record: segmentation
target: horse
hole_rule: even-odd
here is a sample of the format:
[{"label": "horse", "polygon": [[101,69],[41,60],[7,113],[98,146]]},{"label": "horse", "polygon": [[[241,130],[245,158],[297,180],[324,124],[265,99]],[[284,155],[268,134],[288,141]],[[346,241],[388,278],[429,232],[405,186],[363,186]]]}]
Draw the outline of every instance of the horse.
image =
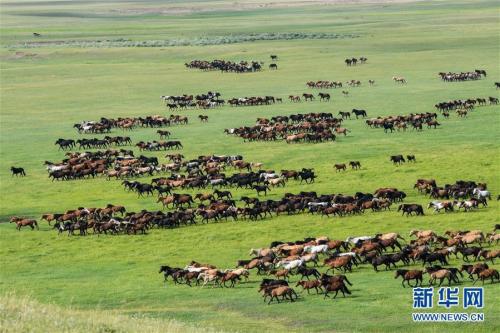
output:
[{"label": "horse", "polygon": [[16,228],[19,232],[23,226],[24,227],[29,226],[33,230],[34,230],[36,226],[37,231],[39,228],[37,221],[33,219],[18,217],[15,216],[10,219],[10,223],[14,223],[16,224]]},{"label": "horse", "polygon": [[346,171],[346,164],[344,163],[340,164],[334,164],[334,168],[336,169],[336,172],[345,171]]},{"label": "horse", "polygon": [[305,101],[309,101],[307,100],[311,101],[315,99],[314,95],[312,94],[307,93],[303,93],[302,95]]},{"label": "horse", "polygon": [[[405,281],[407,282],[409,287],[417,287],[420,280],[420,286],[422,286],[423,279],[422,276],[424,272],[419,270],[410,270],[400,269],[395,272],[395,279],[397,279],[400,275],[402,278],[402,285],[405,289]],[[416,282],[415,286],[411,286],[410,281],[411,280],[416,280]]]},{"label": "horse", "polygon": [[408,162],[412,162],[416,163],[416,159],[415,155],[408,155],[406,156],[408,161]]},{"label": "horse", "polygon": [[321,93],[321,91],[318,95],[320,99],[320,101],[330,101],[330,99],[331,97],[329,93]]},{"label": "horse", "polygon": [[24,168],[20,167],[16,167],[12,166],[10,169],[12,174],[12,176],[22,176],[20,177],[26,176],[26,174]]},{"label": "horse", "polygon": [[293,301],[294,303],[294,297],[293,299],[294,295],[297,300],[298,296],[295,291],[291,288],[287,286],[278,286],[280,287],[273,288],[266,293],[264,297],[271,296],[271,298],[268,303],[269,305],[275,298],[278,303],[280,303],[280,301],[278,297],[280,296],[283,298],[280,300],[284,300],[288,297],[292,303]]},{"label": "horse", "polygon": [[339,111],[338,115],[339,115],[343,118],[341,119],[345,119],[349,118],[350,120],[350,114],[349,112],[345,112]]},{"label": "horse", "polygon": [[338,134],[343,134],[345,137],[349,131],[350,132],[347,128],[337,127],[336,129],[335,127],[335,132]]},{"label": "horse", "polygon": [[296,287],[300,286],[304,289],[302,290],[307,290],[307,293],[310,294],[310,289],[315,289],[317,294],[319,294],[320,289],[322,292],[322,287],[321,280],[317,280],[309,281],[302,280],[297,282]]},{"label": "horse", "polygon": [[277,64],[273,63],[269,65],[269,69],[272,70],[277,70],[278,68]]},{"label": "horse", "polygon": [[359,161],[350,161],[349,164],[353,170],[357,170],[361,168],[361,165]]},{"label": "horse", "polygon": [[361,109],[357,110],[359,109],[352,109],[351,113],[355,114],[357,120],[360,115],[363,118],[367,117],[367,113],[366,110]]},{"label": "horse", "polygon": [[392,79],[395,83],[406,84],[407,82],[405,78],[404,77],[394,76],[393,75]]},{"label": "horse", "polygon": [[485,269],[479,273],[478,276],[478,278],[472,283],[474,284],[480,279],[481,279],[484,286],[484,281],[487,279],[491,279],[491,283],[494,283],[494,279],[496,279],[500,281],[500,276],[499,272],[495,269]]},{"label": "horse", "polygon": [[198,118],[199,118],[201,122],[208,122],[208,116],[206,115],[199,115]]},{"label": "horse", "polygon": [[444,202],[437,201],[433,201],[429,203],[428,208],[433,208],[435,213],[438,213],[443,209],[447,212],[453,211],[453,202],[446,201]]},{"label": "horse", "polygon": [[474,188],[473,193],[478,199],[482,199],[487,198],[490,200],[491,200],[491,194],[490,192],[486,190],[482,190],[478,188]]},{"label": "horse", "polygon": [[321,277],[320,276],[320,273],[314,268],[309,269],[304,267],[299,267],[297,271],[297,274],[301,274],[301,278],[302,280],[305,276],[309,281],[309,276],[311,276],[311,275],[317,278]]},{"label": "horse", "polygon": [[390,161],[392,161],[394,165],[395,164],[401,165],[401,164],[406,162],[403,156],[404,155],[393,155],[390,157]]},{"label": "horse", "polygon": [[336,281],[334,282],[329,284],[323,285],[324,289],[325,289],[324,298],[329,297],[328,293],[334,291],[335,291],[335,295],[333,298],[335,299],[337,296],[339,291],[341,291],[343,295],[344,298],[346,293],[350,295],[351,293],[343,282],[344,281]]},{"label": "horse", "polygon": [[418,217],[419,214],[420,215],[425,215],[422,206],[418,204],[400,204],[398,208],[398,212],[401,211],[403,212],[403,216],[406,214],[408,218],[414,211]]},{"label": "horse", "polygon": [[431,287],[438,278],[440,281],[439,286],[441,286],[442,282],[446,279],[448,279],[448,286],[451,286],[452,274],[449,270],[445,269],[441,269],[434,272],[430,272],[430,277],[429,284]]}]

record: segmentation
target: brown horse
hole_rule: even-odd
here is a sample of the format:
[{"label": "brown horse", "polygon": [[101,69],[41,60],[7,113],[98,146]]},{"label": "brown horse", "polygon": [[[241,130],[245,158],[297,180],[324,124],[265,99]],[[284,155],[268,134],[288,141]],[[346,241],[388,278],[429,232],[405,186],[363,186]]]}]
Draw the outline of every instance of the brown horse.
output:
[{"label": "brown horse", "polygon": [[345,171],[346,171],[346,164],[344,163],[340,164],[334,164],[334,168],[336,169],[336,172]]},{"label": "brown horse", "polygon": [[307,290],[307,293],[310,294],[310,289],[315,289],[317,294],[319,294],[319,290],[322,290],[322,287],[321,280],[314,280],[310,281],[302,280],[303,281],[298,281],[296,285],[297,287],[300,286],[304,289],[302,290]]},{"label": "brown horse", "polygon": [[[298,296],[295,291],[291,288],[287,286],[281,286],[279,287],[271,289],[268,295],[272,297],[268,303],[269,304],[274,300],[272,299],[276,299],[277,302],[280,303],[279,297],[281,296],[281,300],[285,300],[288,296],[291,302],[294,302],[294,295],[297,300]],[[265,297],[267,297],[268,296],[267,292]]]},{"label": "brown horse", "polygon": [[36,220],[32,219],[29,219],[15,216],[10,219],[10,223],[16,223],[16,228],[19,232],[22,227],[30,226],[32,230],[34,230],[36,226],[36,229],[40,229],[39,228]]},{"label": "brown horse", "polygon": [[[420,280],[420,286],[422,286],[422,282],[423,280],[422,276],[424,272],[419,270],[407,270],[401,269],[396,271],[395,275],[395,279],[397,279],[400,275],[403,279],[402,282],[402,286],[405,287],[404,282],[406,281],[410,287],[417,287]],[[411,286],[411,285],[409,281],[412,280],[416,280],[416,282],[415,286]]]},{"label": "brown horse", "polygon": [[340,290],[345,298],[345,293],[350,294],[352,294],[351,293],[346,286],[343,281],[336,281],[329,284],[324,285],[325,291],[324,298],[329,297],[328,293],[334,291],[336,295],[332,298],[334,298],[338,297],[337,296]]},{"label": "brown horse", "polygon": [[439,286],[441,286],[442,282],[446,279],[448,279],[448,286],[450,286],[451,285],[452,275],[450,271],[446,269],[441,269],[434,272],[430,273],[430,277],[429,284],[431,287],[438,278],[440,281]]},{"label": "brown horse", "polygon": [[499,272],[495,269],[485,269],[479,273],[478,277],[479,278],[475,280],[473,284],[474,284],[480,279],[481,279],[483,286],[486,279],[491,279],[491,283],[494,283],[494,279],[496,279],[500,281],[500,276]]},{"label": "brown horse", "polygon": [[50,227],[51,223],[51,222],[57,220],[63,214],[43,214],[41,218],[42,220],[46,220],[48,223]]},{"label": "brown horse", "polygon": [[336,129],[335,127],[335,132],[338,134],[343,134],[345,137],[349,131],[347,128],[337,127]]}]

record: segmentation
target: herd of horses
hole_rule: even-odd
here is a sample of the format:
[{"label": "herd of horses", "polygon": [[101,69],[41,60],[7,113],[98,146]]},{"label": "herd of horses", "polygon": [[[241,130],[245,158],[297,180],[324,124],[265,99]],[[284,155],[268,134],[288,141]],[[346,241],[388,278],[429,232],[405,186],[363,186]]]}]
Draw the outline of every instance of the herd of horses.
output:
[{"label": "herd of horses", "polygon": [[181,124],[188,124],[188,116],[172,115],[166,117],[159,115],[152,115],[154,116],[138,117],[129,117],[123,118],[121,117],[116,119],[103,117],[98,121],[83,121],[72,126],[81,134],[95,133],[96,134],[109,133],[114,128],[119,128],[123,130],[134,130],[137,126],[144,127],[148,127],[152,128],[157,127],[162,127]]},{"label": "herd of horses", "polygon": [[411,129],[418,131],[422,131],[425,124],[428,129],[432,128],[436,129],[437,127],[442,125],[437,121],[437,113],[426,112],[426,113],[413,114],[413,113],[406,115],[393,115],[368,119],[366,121],[367,126],[371,128],[382,128],[385,133],[393,133],[394,130],[401,131],[406,131],[411,125]]},{"label": "herd of horses", "polygon": [[171,111],[180,110],[189,108],[193,108],[197,107],[201,109],[208,109],[223,106],[226,102],[221,98],[221,94],[217,92],[208,91],[205,95],[205,93],[196,95],[191,94],[177,95],[165,95],[159,96],[165,105]]},{"label": "herd of horses", "polygon": [[335,118],[332,113],[310,113],[306,114],[294,114],[287,116],[275,116],[271,118],[258,118],[255,126],[246,126],[237,128],[225,129],[224,132],[229,135],[235,135],[243,138],[244,142],[249,141],[270,141],[283,140],[290,144],[291,143],[307,142],[316,143],[336,140],[336,135],[342,135],[346,136],[349,131],[348,129],[341,127],[342,118]]},{"label": "herd of horses", "polygon": [[366,63],[368,59],[365,57],[363,56],[359,58],[360,59],[354,57],[352,58],[346,58],[345,61],[344,61],[347,66],[356,66],[358,62],[358,60],[360,64],[364,64]]},{"label": "herd of horses", "polygon": [[453,212],[455,207],[459,210],[462,209],[466,212],[477,209],[481,206],[486,208],[488,205],[488,200],[492,199],[491,193],[488,191],[486,183],[478,183],[474,181],[466,181],[460,180],[455,182],[455,184],[446,184],[443,186],[438,186],[434,179],[418,179],[414,186],[421,194],[427,195],[434,200],[429,203],[428,208],[433,208],[434,212],[438,213],[442,210],[445,212]]},{"label": "herd of horses", "polygon": [[[320,80],[318,81],[308,81],[305,85],[309,88],[324,89],[337,88],[341,88],[343,87],[343,83],[340,81],[336,81]],[[357,87],[361,86],[361,82],[362,81],[353,79],[353,80],[346,81],[344,84],[348,86],[353,87]],[[368,80],[369,85],[371,86],[375,84],[375,80]]]},{"label": "herd of horses", "polygon": [[475,71],[471,72],[462,72],[458,73],[448,72],[442,72],[438,73],[439,76],[443,81],[448,82],[462,81],[477,80],[481,79],[484,75],[485,78],[487,75],[486,70],[476,69]]},{"label": "herd of horses", "polygon": [[447,111],[460,110],[472,110],[476,106],[483,106],[487,104],[488,101],[490,105],[495,105],[499,103],[499,99],[495,97],[491,97],[485,98],[472,98],[446,101],[435,104],[435,108],[443,113],[444,116]]},{"label": "herd of horses", "polygon": [[[447,282],[449,286],[453,283],[460,283],[465,274],[473,283],[500,280],[499,271],[489,267],[488,262],[500,257],[500,250],[484,249],[483,244],[498,243],[500,234],[495,233],[500,227],[497,223],[493,232],[486,235],[480,230],[448,230],[441,236],[430,230],[411,230],[409,236],[415,239],[407,240],[398,233],[392,232],[370,236],[349,237],[345,240],[334,239],[324,236],[294,241],[273,241],[268,247],[251,249],[249,253],[252,258],[237,260],[235,268],[219,269],[214,265],[192,261],[184,267],[160,266],[159,274],[163,274],[164,283],[170,279],[176,284],[195,285],[232,288],[241,283],[249,283],[250,272],[255,270],[257,276],[263,276],[258,291],[266,302],[296,301],[299,295],[292,286],[300,288],[310,296],[312,290],[317,294],[323,294],[324,299],[333,293],[335,299],[340,291],[344,297],[351,294],[350,288],[353,284],[347,274],[366,265],[371,266],[376,273],[381,266],[386,271],[394,270],[394,279],[402,278],[401,285],[414,287],[423,285],[424,275],[428,275],[428,285],[432,286],[439,281],[438,287]],[[449,258],[453,256],[458,259],[459,255],[464,262],[459,268],[449,266]],[[406,269],[404,267],[421,263],[424,269]],[[298,277],[293,286],[290,282],[293,277]]]},{"label": "herd of horses", "polygon": [[225,60],[216,59],[211,61],[203,60],[195,60],[185,63],[185,67],[191,69],[199,69],[205,71],[215,70],[219,70],[222,72],[245,73],[252,72],[256,72],[262,70],[262,62],[256,61],[244,61],[236,62]]},{"label": "herd of horses", "polygon": [[[65,233],[69,236],[135,234],[147,234],[152,228],[165,229],[227,221],[256,221],[283,215],[306,214],[340,218],[390,210],[394,204],[403,216],[423,216],[425,207],[420,204],[405,202],[408,194],[395,187],[381,187],[371,193],[357,192],[351,195],[339,193],[319,194],[314,191],[303,191],[297,194],[287,193],[276,199],[261,198],[292,181],[313,185],[317,176],[313,168],[273,170],[263,170],[263,164],[245,161],[241,155],[203,155],[187,160],[178,152],[166,154],[169,163],[161,164],[157,157],[135,156],[133,150],[109,148],[133,144],[130,136],[107,136],[103,138],[59,139],[55,142],[60,150],[83,149],[107,149],[93,152],[68,152],[60,163],[44,161],[51,181],[90,178],[100,175],[121,180],[125,191],[136,193],[138,197],[157,195],[156,203],[162,206],[161,210],[130,212],[124,206],[109,204],[102,208],[81,207],[61,213],[46,213],[41,217],[60,234]],[[235,268],[219,269],[215,266],[192,261],[184,268],[161,265],[160,270],[166,282],[170,277],[176,284],[229,287],[248,281],[252,270],[263,277],[258,290],[266,302],[296,301],[299,296],[290,283],[290,279],[301,276],[294,286],[305,291],[336,298],[339,292],[345,297],[351,294],[352,283],[346,275],[362,265],[370,265],[375,271],[395,269],[394,279],[402,278],[402,286],[422,286],[425,273],[429,276],[429,285],[459,283],[466,273],[473,283],[500,280],[499,272],[487,265],[500,256],[500,251],[484,247],[500,241],[497,224],[492,233],[486,234],[479,230],[448,230],[441,237],[431,230],[412,230],[408,241],[395,232],[367,236],[348,237],[345,241],[331,239],[325,236],[294,241],[273,241],[267,248],[251,249],[252,258],[239,260]],[[257,118],[255,125],[224,129],[225,134],[239,136],[244,142],[282,140],[289,144],[335,141],[338,135],[346,136],[351,131],[341,126],[343,121],[355,117],[367,118],[366,109],[354,109],[350,112],[338,111],[338,119],[331,113],[309,113]],[[462,180],[439,187],[434,179],[418,179],[413,188],[431,199],[427,207],[435,213],[468,212],[487,206],[491,196],[486,184]],[[97,121],[83,121],[72,126],[81,134],[108,134],[113,129],[131,130],[137,127],[160,128],[189,122],[188,117],[173,114],[168,117],[157,115],[143,117],[103,118]],[[372,128],[383,128],[385,132],[428,129],[441,126],[435,112],[369,118],[365,123]],[[198,95],[160,96],[170,111],[192,108],[209,109],[226,105],[219,92],[210,92]],[[255,61],[234,62],[222,60],[193,60],[185,67],[239,73],[261,71],[263,63]],[[497,97],[438,102],[435,106],[446,119],[452,109],[462,118],[476,106],[499,104]],[[163,141],[172,135],[165,129],[157,129],[160,140],[140,141],[135,144],[139,151],[163,151],[184,148],[179,140]],[[252,106],[282,103],[284,99],[274,96],[253,96],[227,99],[228,106]],[[438,73],[443,81],[477,80],[486,75],[484,69],[465,73]],[[14,216],[10,219],[19,231],[24,227],[38,230],[39,222],[28,217]],[[309,81],[305,86],[319,89],[344,87],[340,81]],[[335,172],[361,169],[361,161],[333,164]],[[316,95],[305,93],[287,96],[292,103],[316,100]],[[389,158],[396,165],[417,160],[414,155],[394,155]],[[235,198],[230,189],[245,189],[255,191],[256,196]],[[453,256],[458,259],[460,255],[465,263],[458,268],[449,266],[449,258]],[[141,176],[157,176],[149,183],[128,179]],[[23,168],[11,167],[12,176],[26,176]],[[317,96],[320,101],[330,101],[331,95],[320,91]],[[344,85],[358,88],[362,81],[349,80]],[[358,58],[345,59],[346,66],[356,66]],[[404,77],[394,75],[393,82],[407,84]],[[424,269],[406,269],[418,262]],[[198,115],[201,122],[209,121],[207,115]],[[358,62],[362,64],[368,60],[362,56]],[[196,194],[179,192],[198,190]],[[171,176],[158,176],[167,171]],[[273,62],[269,69],[278,69]],[[272,55],[271,60],[276,61],[278,56]]]}]

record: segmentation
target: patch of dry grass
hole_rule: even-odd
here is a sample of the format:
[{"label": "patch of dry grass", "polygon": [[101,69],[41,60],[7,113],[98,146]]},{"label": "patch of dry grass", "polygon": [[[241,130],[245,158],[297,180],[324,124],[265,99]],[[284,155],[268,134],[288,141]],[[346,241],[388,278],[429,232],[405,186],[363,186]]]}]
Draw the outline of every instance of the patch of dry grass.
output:
[{"label": "patch of dry grass", "polygon": [[28,297],[10,294],[0,296],[0,332],[19,333],[31,332],[35,333],[56,332],[107,333],[130,332],[153,333],[161,332],[178,333],[196,333],[217,332],[210,329],[197,328],[186,326],[179,322],[145,317],[131,317],[122,315],[109,311],[99,311],[79,310],[68,308],[63,309],[54,305],[41,304]]}]

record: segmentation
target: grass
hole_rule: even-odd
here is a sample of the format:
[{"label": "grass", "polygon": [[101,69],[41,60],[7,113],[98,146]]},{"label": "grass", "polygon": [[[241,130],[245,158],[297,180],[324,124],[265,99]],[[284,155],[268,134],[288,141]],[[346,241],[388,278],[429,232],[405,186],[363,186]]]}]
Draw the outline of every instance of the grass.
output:
[{"label": "grass", "polygon": [[41,304],[27,297],[21,297],[11,294],[0,296],[0,310],[1,308],[0,320],[2,331],[11,333],[22,332],[80,332],[84,333],[91,332],[142,332],[154,333],[161,332],[189,332],[193,333],[206,332],[216,332],[215,330],[190,327],[174,321],[161,320],[135,316],[117,315],[113,312],[100,310],[84,311],[68,308],[63,308],[52,305]]},{"label": "grass", "polygon": [[[487,183],[494,196],[499,193],[499,106],[478,107],[467,119],[438,119],[444,125],[436,130],[388,134],[367,127],[361,119],[344,123],[353,133],[332,144],[243,143],[241,139],[225,135],[222,129],[252,124],[256,118],[303,112],[336,112],[364,107],[370,117],[431,111],[436,102],[459,98],[498,96],[492,83],[500,77],[498,43],[498,5],[492,1],[436,1],[382,6],[348,5],[186,14],[174,16],[146,15],[96,17],[97,8],[78,1],[63,10],[80,16],[29,16],[39,9],[35,4],[2,7],[1,63],[0,174],[0,219],[6,222],[11,215],[39,216],[47,212],[59,212],[79,206],[96,207],[110,203],[123,204],[130,210],[161,208],[150,198],[137,199],[135,195],[124,192],[119,182],[102,179],[51,183],[41,163],[63,159],[53,142],[58,138],[79,138],[71,125],[78,121],[108,117],[167,114],[158,96],[219,90],[225,98],[254,95],[274,95],[280,97],[311,91],[304,87],[307,80],[362,80],[363,87],[350,89],[350,98],[343,98],[339,90],[331,90],[332,103],[286,103],[269,107],[224,108],[207,111],[209,124],[200,124],[195,116],[206,111],[187,111],[191,124],[171,128],[174,138],[182,141],[187,158],[205,154],[242,154],[247,161],[262,162],[269,169],[314,167],[319,177],[313,186],[289,182],[285,189],[273,190],[269,198],[277,199],[285,193],[312,189],[320,193],[370,192],[381,186],[394,186],[408,193],[407,201],[425,204],[429,201],[411,188],[417,178],[435,178],[440,185],[465,178]],[[491,201],[489,208],[475,212],[433,215],[428,210],[423,218],[402,218],[397,212],[367,213],[362,216],[326,219],[310,215],[285,216],[257,222],[231,222],[149,232],[149,236],[60,237],[43,223],[40,231],[15,231],[12,224],[0,223],[0,241],[3,253],[0,272],[0,294],[30,295],[37,301],[85,311],[97,308],[128,316],[138,315],[160,320],[174,319],[194,326],[246,332],[269,331],[391,331],[404,330],[426,332],[463,330],[463,324],[411,325],[411,290],[402,288],[390,272],[375,273],[365,265],[349,276],[354,283],[352,297],[323,301],[322,297],[304,295],[297,304],[265,305],[255,291],[259,278],[253,275],[250,282],[231,290],[164,285],[157,271],[159,264],[184,265],[192,259],[232,268],[236,260],[247,258],[249,248],[267,246],[271,240],[290,240],[325,234],[338,240],[353,235],[395,231],[407,236],[410,229],[481,229],[488,232],[498,220],[499,204]],[[167,48],[113,48],[46,47],[29,49],[36,57],[16,57],[11,45],[32,40],[31,32],[41,32],[45,41],[125,38],[136,41],[298,31],[313,33],[359,34],[356,39],[260,41],[234,44]],[[270,53],[279,55],[279,70],[237,75],[185,70],[183,63],[193,59],[268,59]],[[472,332],[498,331],[498,284],[486,287],[485,323],[465,326]],[[468,71],[477,68],[487,69],[488,78],[475,82],[443,83],[436,77],[439,71]],[[358,172],[334,173],[332,164],[359,159],[364,167]],[[388,155],[414,153],[419,163],[397,167],[389,163]],[[134,142],[157,138],[154,129],[140,129],[129,133]],[[367,64],[348,69],[343,62],[344,58],[363,55],[369,59]],[[10,177],[9,166],[24,166],[29,176],[22,180]],[[406,76],[408,86],[397,86],[390,80],[393,75]],[[246,190],[234,191],[236,197],[255,194]],[[367,86],[368,79],[377,80],[374,87]],[[127,9],[126,2],[116,6]],[[162,158],[162,153],[148,153]]]}]

